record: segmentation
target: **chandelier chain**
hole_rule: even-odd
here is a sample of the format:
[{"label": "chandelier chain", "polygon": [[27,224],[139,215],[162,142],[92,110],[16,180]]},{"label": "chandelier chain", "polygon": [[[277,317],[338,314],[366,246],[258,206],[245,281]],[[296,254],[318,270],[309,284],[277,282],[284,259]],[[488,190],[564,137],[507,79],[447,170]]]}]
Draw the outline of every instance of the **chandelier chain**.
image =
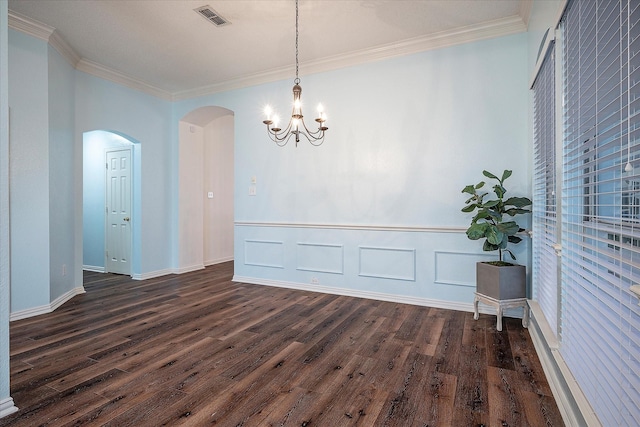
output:
[{"label": "chandelier chain", "polygon": [[294,82],[295,84],[299,84],[300,82],[299,76],[299,72],[298,47],[298,38],[299,34],[298,25],[299,14],[298,9],[298,0],[296,0],[296,33],[295,44],[296,66],[296,78]]}]

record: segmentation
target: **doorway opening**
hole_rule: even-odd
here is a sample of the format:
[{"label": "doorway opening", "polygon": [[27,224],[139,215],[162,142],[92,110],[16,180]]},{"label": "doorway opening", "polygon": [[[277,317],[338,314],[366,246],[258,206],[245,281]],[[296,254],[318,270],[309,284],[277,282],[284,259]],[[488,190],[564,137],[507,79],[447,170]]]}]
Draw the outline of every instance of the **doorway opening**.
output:
[{"label": "doorway opening", "polygon": [[186,114],[179,122],[179,168],[178,238],[177,273],[200,269],[206,266],[233,260],[234,224],[234,115],[232,111],[221,107],[209,106],[196,109]]},{"label": "doorway opening", "polygon": [[97,130],[83,133],[83,270],[118,273],[133,276],[135,272],[139,272],[140,248],[140,226],[139,222],[140,200],[140,178],[141,144],[128,136],[110,131]]}]

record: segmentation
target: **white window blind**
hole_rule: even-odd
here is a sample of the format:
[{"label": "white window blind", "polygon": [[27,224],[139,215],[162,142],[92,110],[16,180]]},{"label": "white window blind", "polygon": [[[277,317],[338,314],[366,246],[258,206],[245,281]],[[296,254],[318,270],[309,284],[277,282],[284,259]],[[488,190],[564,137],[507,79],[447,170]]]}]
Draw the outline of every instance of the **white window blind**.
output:
[{"label": "white window blind", "polygon": [[532,87],[534,98],[534,171],[533,206],[533,275],[534,291],[533,296],[538,302],[554,334],[558,337],[558,261],[554,247],[557,243],[556,165],[555,74],[555,43],[551,42],[543,61]]},{"label": "white window blind", "polygon": [[564,15],[564,140],[562,214],[562,336],[561,353],[603,425],[640,425],[640,313],[637,300],[629,290],[630,285],[640,282],[640,37],[640,0],[580,0],[570,2]]}]

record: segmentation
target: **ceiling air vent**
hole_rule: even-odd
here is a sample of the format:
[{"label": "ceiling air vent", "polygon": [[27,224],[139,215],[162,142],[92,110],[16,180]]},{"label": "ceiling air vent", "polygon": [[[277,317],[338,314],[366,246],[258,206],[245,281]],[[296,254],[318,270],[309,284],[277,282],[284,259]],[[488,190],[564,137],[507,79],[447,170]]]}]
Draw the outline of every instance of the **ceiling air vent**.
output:
[{"label": "ceiling air vent", "polygon": [[208,21],[219,27],[230,24],[230,22],[228,21],[211,8],[212,7],[208,5],[193,9],[200,15]]}]

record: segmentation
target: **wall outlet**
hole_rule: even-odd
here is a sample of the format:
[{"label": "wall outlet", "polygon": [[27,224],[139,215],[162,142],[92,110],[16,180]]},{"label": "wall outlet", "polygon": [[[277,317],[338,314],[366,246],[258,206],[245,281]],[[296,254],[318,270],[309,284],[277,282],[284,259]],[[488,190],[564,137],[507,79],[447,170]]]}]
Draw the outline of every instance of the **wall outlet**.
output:
[{"label": "wall outlet", "polygon": [[256,196],[257,192],[257,189],[255,185],[253,185],[249,187],[249,196]]},{"label": "wall outlet", "polygon": [[316,277],[312,277],[311,280],[311,284],[318,285],[319,283],[319,279]]}]

